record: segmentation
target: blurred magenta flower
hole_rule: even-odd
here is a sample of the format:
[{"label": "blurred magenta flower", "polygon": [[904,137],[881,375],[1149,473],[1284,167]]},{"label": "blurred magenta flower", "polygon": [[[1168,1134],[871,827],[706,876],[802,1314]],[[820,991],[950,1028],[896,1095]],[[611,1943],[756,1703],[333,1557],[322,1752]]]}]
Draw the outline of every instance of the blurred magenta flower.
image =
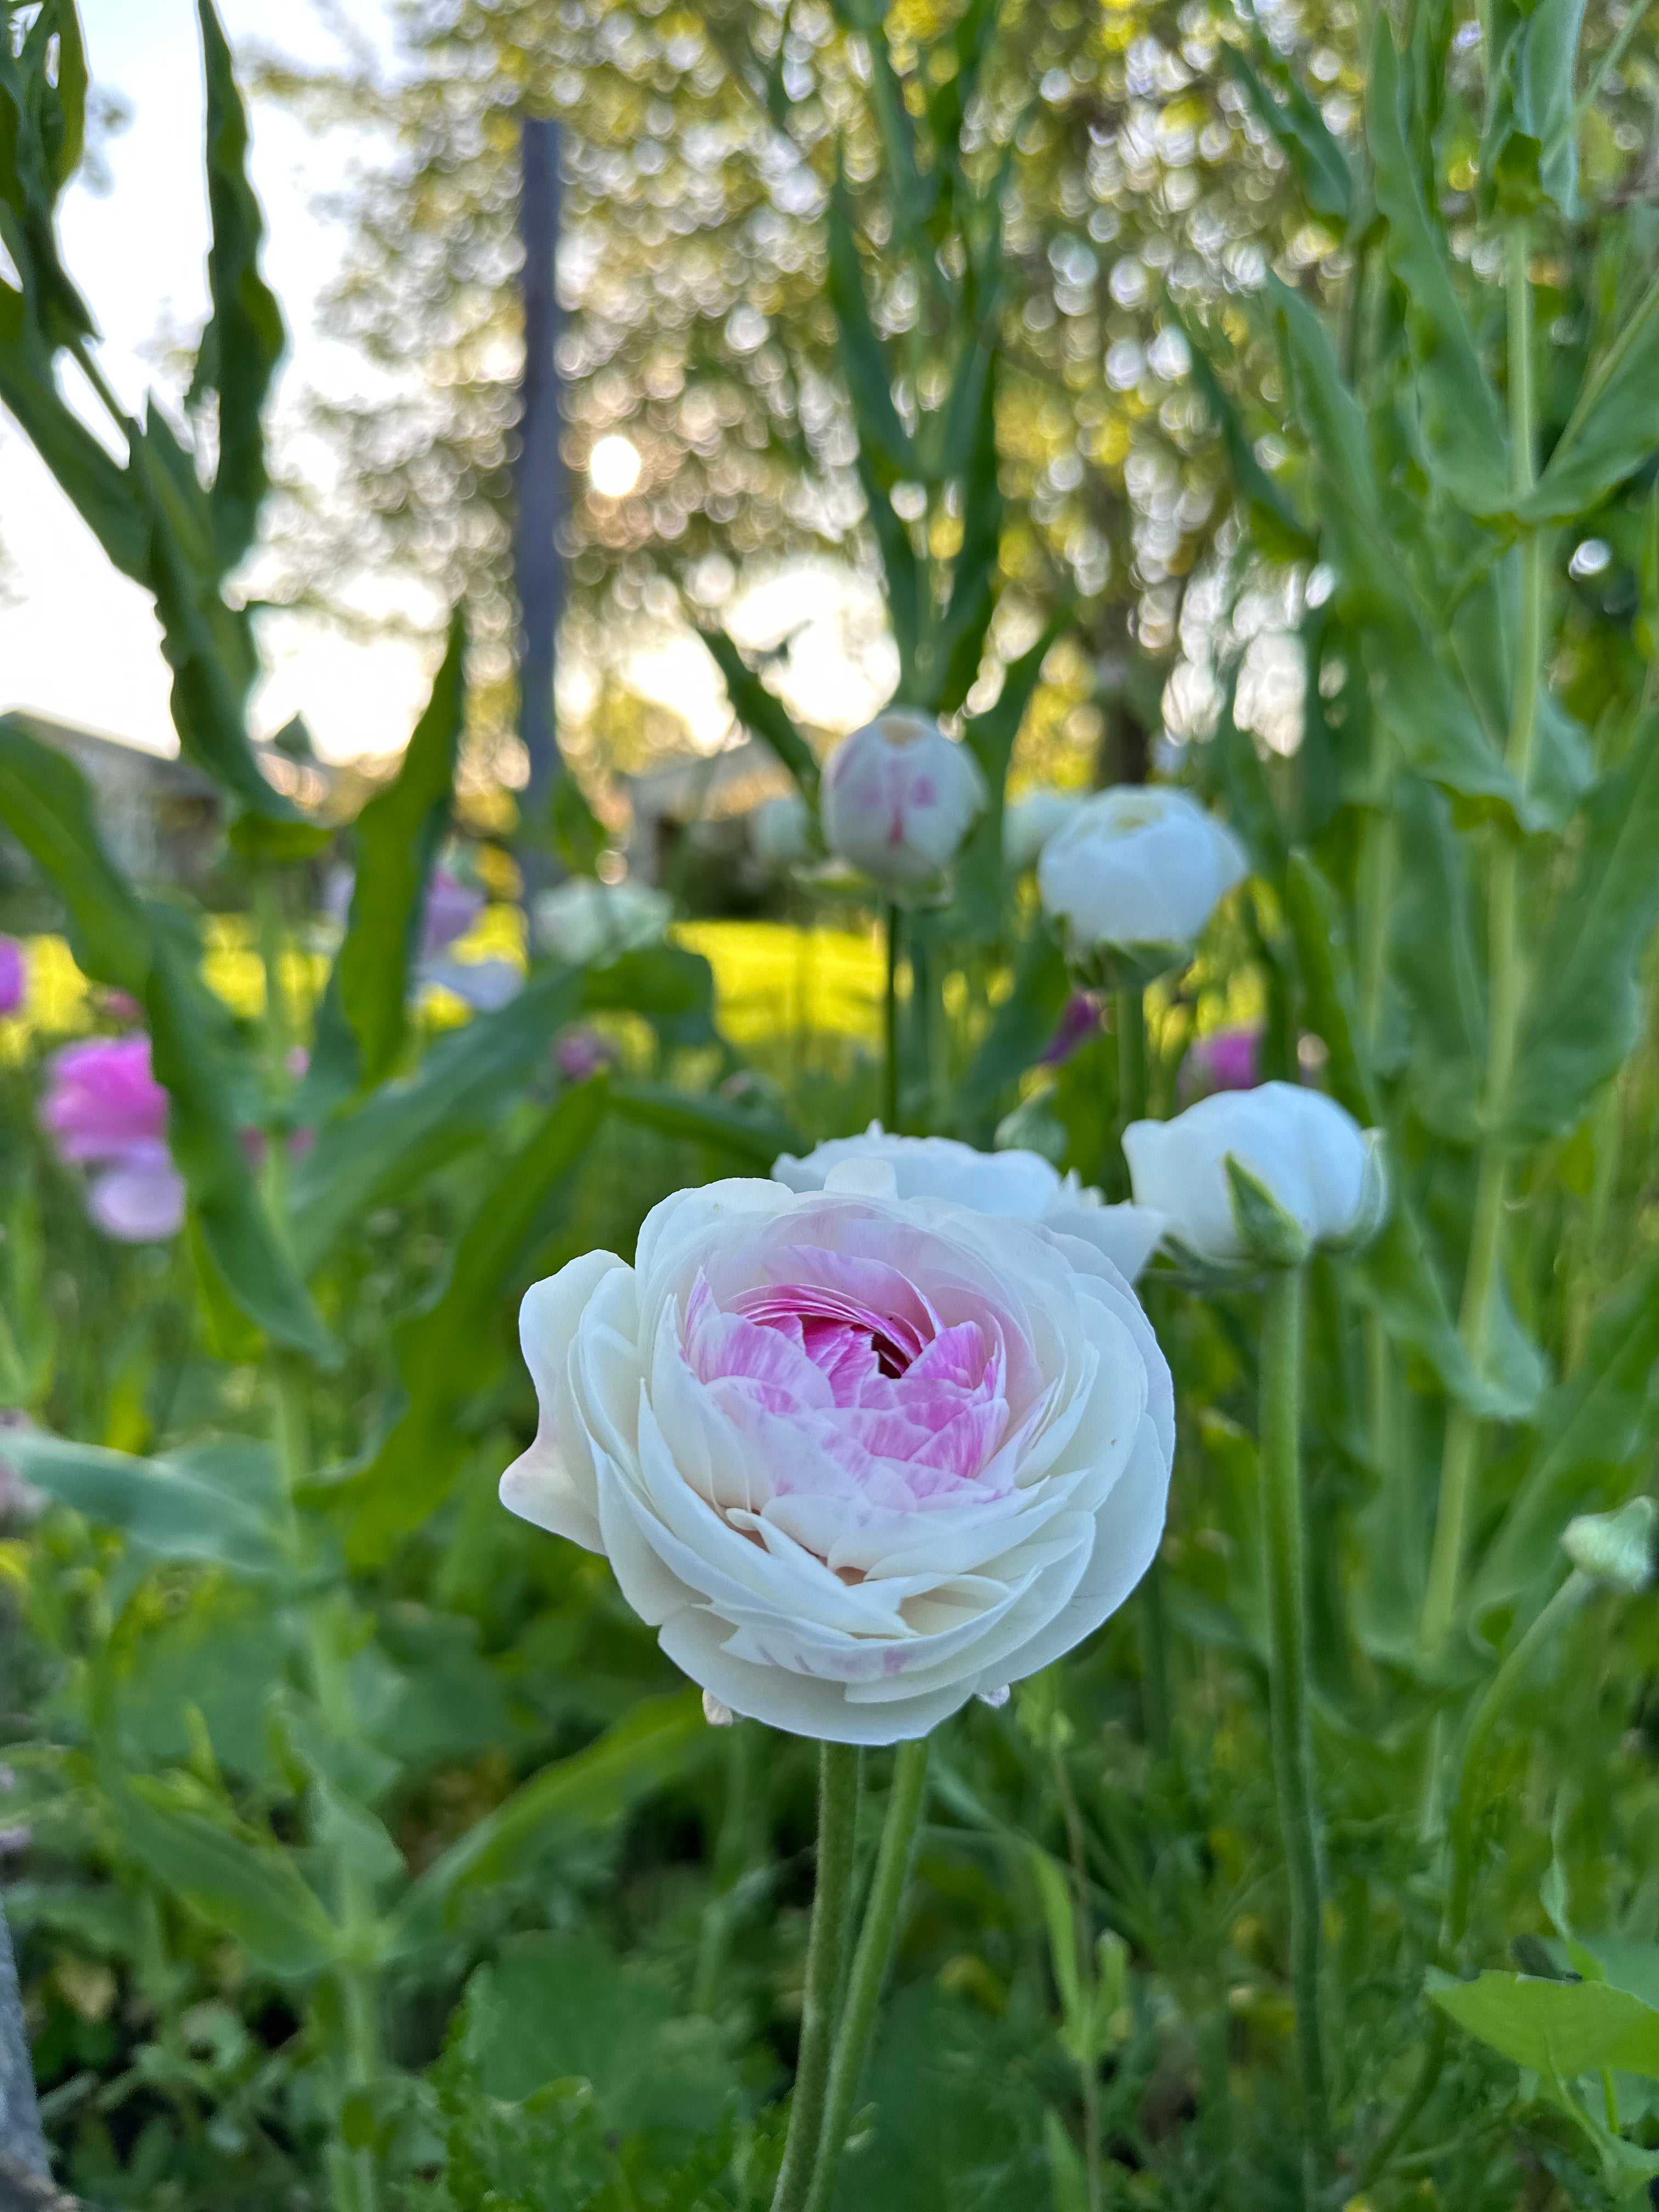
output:
[{"label": "blurred magenta flower", "polygon": [[73,1045],[55,1056],[40,1119],[61,1158],[67,1163],[97,1165],[105,1171],[89,1180],[87,1194],[88,1214],[105,1234],[121,1242],[159,1242],[176,1233],[184,1218],[185,1189],[167,1147],[167,1095],[154,1079],[147,1035]]},{"label": "blurred magenta flower", "polygon": [[1068,1000],[1048,1046],[1040,1056],[1040,1065],[1060,1065],[1098,1031],[1099,1011],[1097,1000],[1088,993],[1074,993]]},{"label": "blurred magenta flower", "polygon": [[615,1045],[591,1027],[580,1024],[564,1032],[555,1043],[553,1057],[559,1073],[571,1082],[585,1081],[617,1059]]},{"label": "blurred magenta flower", "polygon": [[22,947],[12,938],[0,936],[0,1018],[15,1013],[22,1005],[27,993],[27,971]]},{"label": "blurred magenta flower", "polygon": [[1180,1087],[1183,1099],[1194,1099],[1220,1091],[1254,1090],[1261,1082],[1260,1057],[1263,1033],[1257,1025],[1245,1025],[1215,1031],[1198,1039],[1190,1048],[1182,1066]]}]

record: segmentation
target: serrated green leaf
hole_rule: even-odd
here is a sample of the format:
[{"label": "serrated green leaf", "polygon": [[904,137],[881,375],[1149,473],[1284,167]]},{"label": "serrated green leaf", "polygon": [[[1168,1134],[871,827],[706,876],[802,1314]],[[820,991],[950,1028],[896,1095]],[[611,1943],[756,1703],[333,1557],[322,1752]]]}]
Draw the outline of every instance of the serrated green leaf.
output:
[{"label": "serrated green leaf", "polygon": [[1516,1138],[1531,1143],[1575,1127],[1598,1087],[1615,1073],[1637,1043],[1643,1019],[1638,966],[1659,911],[1659,874],[1653,860],[1659,845],[1659,714],[1642,722],[1626,760],[1600,783],[1584,806],[1585,834],[1574,871],[1555,906],[1532,965],[1533,984],[1522,1024],[1521,1046],[1503,1115],[1504,1126]]},{"label": "serrated green leaf", "polygon": [[1399,61],[1391,21],[1384,11],[1376,19],[1366,113],[1378,208],[1385,221],[1388,261],[1405,295],[1407,320],[1416,370],[1414,390],[1420,406],[1425,452],[1437,477],[1462,507],[1476,514],[1494,514],[1508,505],[1512,487],[1508,441],[1498,398],[1485,372],[1458,298],[1441,234],[1425,206],[1402,128]]},{"label": "serrated green leaf", "polygon": [[218,392],[216,465],[210,498],[215,548],[221,574],[234,568],[252,544],[268,488],[262,412],[285,340],[280,307],[258,270],[264,220],[247,175],[248,126],[227,41],[211,0],[197,0],[205,74],[207,188],[211,230],[207,270],[212,311],[198,356],[191,398],[210,388]]},{"label": "serrated green leaf", "polygon": [[[1352,173],[1345,153],[1325,124],[1317,103],[1289,70],[1270,63],[1272,90],[1259,70],[1237,48],[1224,44],[1220,51],[1224,65],[1246,94],[1255,114],[1287,159],[1304,197],[1313,211],[1345,229],[1352,214],[1355,195]],[[1282,100],[1273,97],[1274,89],[1285,95]]]},{"label": "serrated green leaf", "polygon": [[781,701],[746,665],[732,638],[721,629],[709,625],[699,632],[725,679],[733,712],[750,733],[769,747],[793,777],[807,803],[815,805],[819,777],[818,763]]}]

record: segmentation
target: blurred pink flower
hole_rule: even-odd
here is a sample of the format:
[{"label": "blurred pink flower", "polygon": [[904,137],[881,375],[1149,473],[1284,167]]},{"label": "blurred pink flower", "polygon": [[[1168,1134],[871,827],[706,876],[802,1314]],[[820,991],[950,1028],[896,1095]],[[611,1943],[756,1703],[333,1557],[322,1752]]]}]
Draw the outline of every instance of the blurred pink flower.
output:
[{"label": "blurred pink flower", "polygon": [[27,969],[21,946],[12,938],[0,936],[0,1018],[16,1013],[23,1003],[27,992]]},{"label": "blurred pink flower", "polygon": [[1060,1065],[1098,1031],[1099,1011],[1097,1000],[1087,993],[1075,993],[1069,998],[1048,1046],[1040,1057],[1041,1065]]},{"label": "blurred pink flower", "polygon": [[135,1022],[142,1020],[143,1010],[137,1000],[129,994],[122,990],[112,988],[105,991],[102,999],[103,1010],[108,1018],[118,1022]]},{"label": "blurred pink flower", "polygon": [[1193,1099],[1219,1091],[1251,1090],[1261,1083],[1260,1054],[1263,1034],[1258,1025],[1245,1025],[1212,1032],[1198,1039],[1191,1048],[1182,1067],[1180,1087],[1183,1099]]},{"label": "blurred pink flower", "polygon": [[421,954],[422,960],[429,960],[470,931],[485,906],[484,897],[441,866],[431,874],[423,915]]},{"label": "blurred pink flower", "polygon": [[570,1029],[559,1037],[554,1048],[554,1062],[560,1074],[571,1082],[585,1081],[617,1059],[616,1048],[611,1042],[589,1026],[582,1025]]},{"label": "blurred pink flower", "polygon": [[40,1119],[63,1160],[71,1164],[96,1164],[106,1170],[89,1181],[86,1205],[92,1221],[106,1235],[120,1242],[157,1242],[177,1233],[184,1217],[185,1190],[166,1146],[168,1097],[152,1074],[149,1038],[141,1036],[73,1045],[55,1056]]}]

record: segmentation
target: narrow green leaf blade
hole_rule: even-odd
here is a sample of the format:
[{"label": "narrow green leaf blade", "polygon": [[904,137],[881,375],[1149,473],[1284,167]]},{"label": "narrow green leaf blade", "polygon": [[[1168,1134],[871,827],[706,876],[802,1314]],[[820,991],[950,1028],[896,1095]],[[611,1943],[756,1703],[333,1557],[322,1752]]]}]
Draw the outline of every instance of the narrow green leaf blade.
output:
[{"label": "narrow green leaf blade", "polygon": [[709,625],[699,632],[725,679],[734,714],[751,735],[768,745],[792,775],[810,805],[816,800],[819,774],[817,761],[783,705],[744,660],[735,643],[723,629]]}]

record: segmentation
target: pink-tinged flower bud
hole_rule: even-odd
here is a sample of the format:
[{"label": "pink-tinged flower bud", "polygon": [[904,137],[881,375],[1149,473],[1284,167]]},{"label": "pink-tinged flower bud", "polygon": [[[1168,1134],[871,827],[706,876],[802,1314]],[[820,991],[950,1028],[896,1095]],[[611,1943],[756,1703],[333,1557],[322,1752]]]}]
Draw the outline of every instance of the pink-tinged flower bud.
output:
[{"label": "pink-tinged flower bud", "polygon": [[163,1142],[158,1141],[134,1146],[121,1160],[89,1179],[86,1196],[87,1211],[94,1225],[112,1240],[125,1243],[162,1242],[177,1234],[185,1218],[185,1189]]},{"label": "pink-tinged flower bud", "polygon": [[22,947],[12,938],[0,936],[0,1018],[11,1016],[20,1011],[27,994],[27,969]]},{"label": "pink-tinged flower bud", "polygon": [[1258,1025],[1244,1025],[1212,1032],[1194,1041],[1181,1069],[1180,1085],[1183,1103],[1218,1091],[1254,1090],[1261,1082],[1260,1062],[1262,1032]]},{"label": "pink-tinged flower bud", "polygon": [[974,756],[965,745],[945,736],[930,715],[895,707],[843,741],[829,760],[821,787],[821,817],[829,849],[890,890],[921,889],[936,882],[954,860],[987,801],[986,786]]},{"label": "pink-tinged flower bud", "polygon": [[555,1044],[553,1057],[557,1072],[568,1081],[580,1082],[588,1079],[604,1067],[614,1063],[617,1056],[615,1046],[598,1031],[583,1024],[565,1031]]}]

